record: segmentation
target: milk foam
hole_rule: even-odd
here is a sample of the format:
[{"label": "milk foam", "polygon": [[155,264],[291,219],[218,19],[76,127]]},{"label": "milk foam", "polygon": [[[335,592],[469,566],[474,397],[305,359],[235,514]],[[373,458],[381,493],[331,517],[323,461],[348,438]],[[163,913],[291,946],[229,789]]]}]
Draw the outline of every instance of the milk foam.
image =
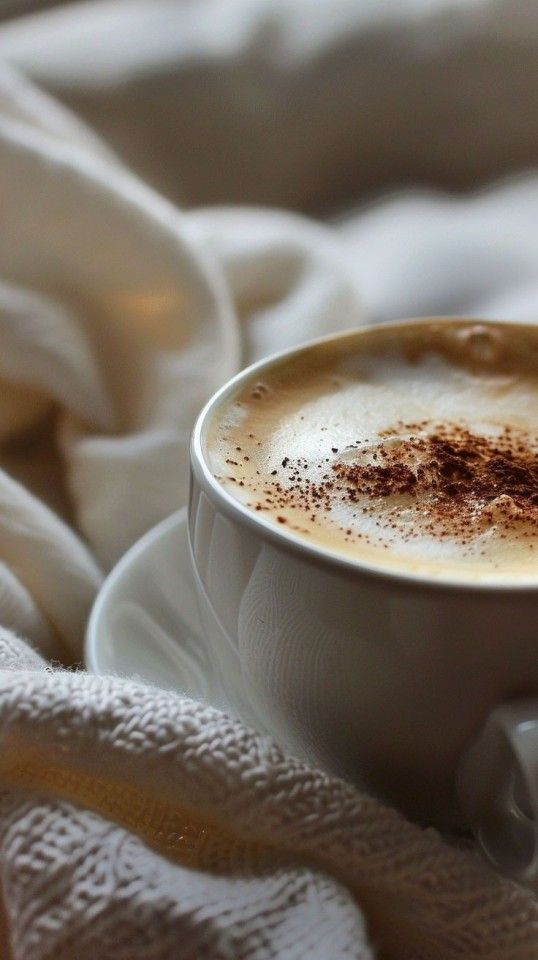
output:
[{"label": "milk foam", "polygon": [[[303,351],[270,367],[247,382],[220,409],[207,436],[208,459],[218,481],[242,503],[282,529],[329,550],[382,566],[438,576],[456,574],[475,579],[508,579],[538,574],[538,486],[536,509],[521,485],[511,491],[514,458],[522,458],[529,477],[538,476],[538,331],[516,325],[490,325],[459,321],[373,329]],[[476,462],[489,483],[463,491],[443,475],[453,468],[458,480],[466,459],[476,471]],[[441,445],[462,455],[454,467],[438,461]],[[390,469],[397,482],[387,486]]]}]

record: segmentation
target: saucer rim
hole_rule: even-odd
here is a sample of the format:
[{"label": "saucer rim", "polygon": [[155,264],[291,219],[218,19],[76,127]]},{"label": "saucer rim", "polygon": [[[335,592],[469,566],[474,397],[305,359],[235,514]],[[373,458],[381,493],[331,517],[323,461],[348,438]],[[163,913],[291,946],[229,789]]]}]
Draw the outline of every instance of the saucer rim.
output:
[{"label": "saucer rim", "polygon": [[140,554],[145,553],[150,546],[159,541],[172,531],[187,526],[187,507],[185,506],[160,521],[138,539],[122,556],[105,578],[92,606],[85,633],[83,650],[84,666],[92,674],[103,675],[110,672],[102,667],[99,657],[99,640],[102,618],[110,597],[127,572],[137,561]]}]

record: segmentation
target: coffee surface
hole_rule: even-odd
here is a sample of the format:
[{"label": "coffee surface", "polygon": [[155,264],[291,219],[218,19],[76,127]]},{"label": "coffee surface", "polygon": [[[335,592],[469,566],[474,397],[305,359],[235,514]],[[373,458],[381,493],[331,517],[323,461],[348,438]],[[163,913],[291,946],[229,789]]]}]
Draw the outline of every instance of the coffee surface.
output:
[{"label": "coffee surface", "polygon": [[222,485],[259,516],[320,547],[383,567],[438,576],[455,575],[484,580],[527,578],[538,572],[538,328],[456,321],[377,328],[315,346],[278,362],[244,384],[223,404],[207,435],[207,451],[211,468]]}]

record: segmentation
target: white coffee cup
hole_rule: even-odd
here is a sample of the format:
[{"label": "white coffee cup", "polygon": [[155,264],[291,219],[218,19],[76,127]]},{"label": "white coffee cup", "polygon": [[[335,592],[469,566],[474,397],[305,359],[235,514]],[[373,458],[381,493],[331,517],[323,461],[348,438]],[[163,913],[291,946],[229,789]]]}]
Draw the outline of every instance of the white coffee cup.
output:
[{"label": "white coffee cup", "polygon": [[391,570],[351,557],[340,557],[265,519],[231,496],[212,473],[206,448],[207,426],[242,383],[280,358],[272,357],[240,373],[211,399],[200,415],[192,435],[189,534],[202,618],[228,697],[289,750],[392,801],[418,820],[449,826],[472,823],[490,855],[520,877],[535,873],[537,844],[534,812],[538,807],[538,703],[528,699],[538,694],[538,581],[491,583]]}]

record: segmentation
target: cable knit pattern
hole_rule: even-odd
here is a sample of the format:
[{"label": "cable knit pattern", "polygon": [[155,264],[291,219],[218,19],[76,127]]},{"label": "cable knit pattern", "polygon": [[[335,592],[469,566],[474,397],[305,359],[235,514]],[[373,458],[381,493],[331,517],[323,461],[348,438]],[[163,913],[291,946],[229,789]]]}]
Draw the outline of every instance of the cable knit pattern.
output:
[{"label": "cable knit pattern", "polygon": [[[498,876],[472,847],[410,824],[395,810],[286,754],[276,743],[212,707],[132,680],[88,675],[80,667],[87,614],[106,571],[141,532],[185,503],[187,495],[188,437],[200,404],[244,363],[312,336],[401,315],[451,313],[536,318],[538,266],[535,239],[538,181],[534,175],[458,201],[433,193],[392,197],[329,227],[285,211],[225,207],[181,212],[134,176],[87,126],[13,70],[13,63],[96,121],[122,154],[170,196],[267,198],[295,207],[340,205],[354,170],[360,187],[380,183],[393,169],[414,178],[426,170],[451,183],[536,160],[528,103],[519,93],[535,69],[538,19],[534,3],[518,0],[510,23],[499,0],[363,3],[292,0],[202,0],[195,4],[164,0],[95,0],[0,26],[0,183],[3,201],[0,240],[0,945],[1,960],[435,960],[537,960],[538,908],[535,892]],[[428,90],[432,104],[408,102],[406,81],[414,92]],[[480,147],[472,152],[460,129],[478,128]],[[483,74],[491,58],[502,84]]]}]

